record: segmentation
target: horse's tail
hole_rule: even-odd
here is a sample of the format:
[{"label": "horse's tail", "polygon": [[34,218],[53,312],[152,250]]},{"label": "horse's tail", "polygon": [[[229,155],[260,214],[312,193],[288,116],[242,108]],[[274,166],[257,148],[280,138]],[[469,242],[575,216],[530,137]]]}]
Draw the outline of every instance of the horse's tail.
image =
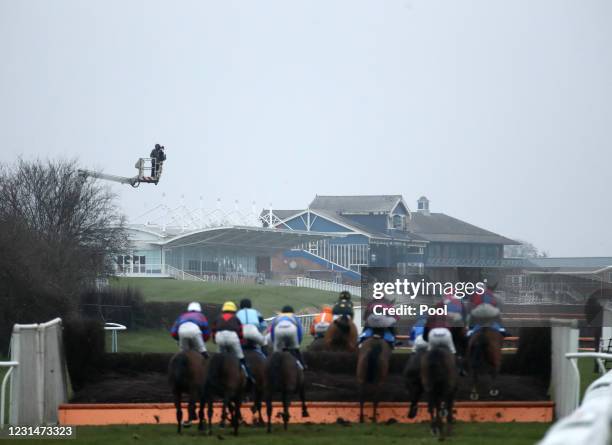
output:
[{"label": "horse's tail", "polygon": [[451,382],[450,381],[451,369],[448,369],[450,365],[447,359],[450,352],[446,347],[435,347],[428,352],[426,356],[426,363],[427,381],[431,391],[437,395],[442,395],[447,394]]},{"label": "horse's tail", "polygon": [[207,382],[207,386],[212,385],[216,387],[220,386],[222,380],[221,380],[224,374],[224,370],[225,358],[223,353],[219,353],[212,355],[208,369]]},{"label": "horse's tail", "polygon": [[269,363],[267,369],[267,379],[271,387],[279,388],[280,389],[284,388],[283,356],[283,353],[279,352],[274,352],[269,359]]},{"label": "horse's tail", "polygon": [[176,389],[185,387],[189,384],[190,376],[189,357],[184,353],[177,353],[173,358],[170,363],[169,368],[169,382],[172,387]]},{"label": "horse's tail", "polygon": [[379,361],[382,351],[382,345],[380,342],[376,342],[372,347],[369,352],[367,359],[367,364],[366,379],[367,383],[373,383],[377,380],[379,365]]}]

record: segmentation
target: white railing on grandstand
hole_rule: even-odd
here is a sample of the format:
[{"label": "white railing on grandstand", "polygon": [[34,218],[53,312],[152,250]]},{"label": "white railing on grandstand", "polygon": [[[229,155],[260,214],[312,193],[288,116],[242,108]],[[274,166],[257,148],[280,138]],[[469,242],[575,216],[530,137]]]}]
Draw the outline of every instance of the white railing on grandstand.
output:
[{"label": "white railing on grandstand", "polygon": [[0,394],[0,429],[4,429],[5,421],[6,389],[9,378],[12,378],[12,374],[13,368],[17,367],[20,364],[16,361],[4,361],[0,363],[0,368],[9,368],[3,378],[1,385]]},{"label": "white railing on grandstand", "polygon": [[[561,419],[553,425],[539,445],[563,445],[567,444],[578,445],[602,445],[610,443],[610,426],[612,422],[612,370],[595,381],[588,387],[581,405],[569,415]],[[579,395],[580,381],[580,373],[576,361],[580,358],[592,358],[596,360],[601,371],[606,371],[603,362],[607,360],[612,360],[612,354],[587,352],[565,354],[570,361],[575,372],[575,380],[571,383]]]},{"label": "white railing on grandstand", "polygon": [[348,291],[354,296],[361,297],[361,287],[348,285],[304,277],[296,277],[295,281],[291,280],[286,284],[293,285],[299,287],[313,288],[326,291],[337,292]]},{"label": "white railing on grandstand", "polygon": [[104,331],[111,331],[111,352],[114,353],[118,352],[118,331],[123,331],[127,330],[127,327],[118,323],[106,322],[104,326]]},{"label": "white railing on grandstand", "polygon": [[201,282],[208,281],[203,278],[186,272],[182,270],[169,265],[165,265],[165,273],[171,277],[179,280],[194,281],[203,281]]}]

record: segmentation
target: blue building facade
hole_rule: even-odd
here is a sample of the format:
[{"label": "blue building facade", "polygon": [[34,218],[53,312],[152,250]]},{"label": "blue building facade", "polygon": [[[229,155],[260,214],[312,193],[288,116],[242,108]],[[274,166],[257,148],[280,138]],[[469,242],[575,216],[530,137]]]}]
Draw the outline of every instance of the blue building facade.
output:
[{"label": "blue building facade", "polygon": [[401,195],[369,195],[365,196],[317,196],[305,210],[266,210],[261,213],[266,225],[284,229],[333,233],[335,237],[300,246],[285,255],[292,257],[316,258],[320,263],[324,261],[328,268],[342,274],[343,278],[353,280],[358,279],[361,268],[370,266],[395,268],[401,273],[422,273],[427,269],[429,275],[436,275],[440,278],[456,276],[458,268],[494,268],[511,266],[512,260],[504,258],[504,245],[517,244],[514,240],[498,235],[442,213],[431,213],[428,198],[422,197],[417,201],[417,211],[411,211]]}]

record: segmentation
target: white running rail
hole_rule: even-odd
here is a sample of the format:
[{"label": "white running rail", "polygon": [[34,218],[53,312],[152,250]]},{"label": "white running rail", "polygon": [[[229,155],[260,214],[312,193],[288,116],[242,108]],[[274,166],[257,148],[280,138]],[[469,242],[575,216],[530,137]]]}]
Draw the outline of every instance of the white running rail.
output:
[{"label": "white running rail", "polygon": [[5,405],[6,387],[10,377],[11,377],[13,369],[20,364],[16,361],[0,361],[0,367],[8,369],[2,381],[0,393],[0,429],[3,429],[5,424]]},{"label": "white running rail", "polygon": [[296,277],[295,282],[292,280],[287,284],[299,287],[312,288],[327,291],[335,292],[348,291],[354,296],[361,297],[361,287],[348,285],[304,277]]}]

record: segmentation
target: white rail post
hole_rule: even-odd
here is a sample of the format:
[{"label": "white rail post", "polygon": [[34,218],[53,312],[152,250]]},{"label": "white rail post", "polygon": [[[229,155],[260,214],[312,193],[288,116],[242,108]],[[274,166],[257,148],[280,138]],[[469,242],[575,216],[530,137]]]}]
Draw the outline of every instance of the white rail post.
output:
[{"label": "white rail post", "polygon": [[12,374],[13,368],[17,367],[19,363],[16,361],[5,361],[0,363],[0,367],[8,369],[2,381],[0,393],[0,429],[3,429],[5,424],[5,403],[6,387],[9,380]]},{"label": "white rail post", "polygon": [[578,324],[576,320],[551,319],[551,332],[552,350],[551,377],[552,397],[555,403],[555,413],[558,418],[565,417],[575,410],[579,403],[579,395],[575,385],[579,386],[579,382],[576,382],[576,371],[574,368],[575,364],[567,360],[565,354],[577,352],[578,348],[579,336]]},{"label": "white rail post", "polygon": [[118,323],[106,322],[104,328],[105,331],[111,331],[111,352],[114,353],[118,352],[118,338],[117,331],[123,331],[127,330],[127,327]]}]

